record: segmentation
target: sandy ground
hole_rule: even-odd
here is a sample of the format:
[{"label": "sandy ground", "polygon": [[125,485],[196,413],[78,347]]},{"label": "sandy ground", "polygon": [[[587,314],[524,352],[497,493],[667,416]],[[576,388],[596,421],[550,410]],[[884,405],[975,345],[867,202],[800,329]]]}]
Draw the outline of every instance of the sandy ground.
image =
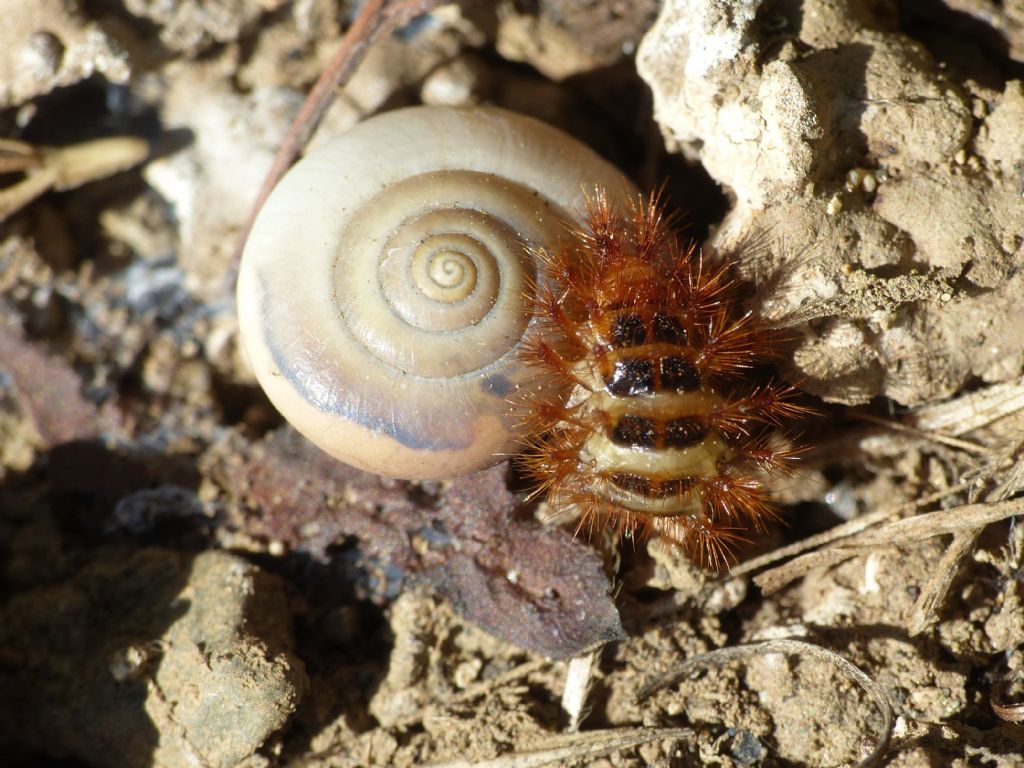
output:
[{"label": "sandy ground", "polygon": [[[732,574],[707,574],[661,542],[617,548],[544,525],[508,465],[444,482],[393,482],[334,462],[289,428],[261,392],[239,346],[233,287],[240,232],[279,142],[355,11],[332,0],[37,0],[0,1],[0,379],[0,764],[18,766],[658,765],[663,766],[855,765],[875,748],[887,700],[895,714],[885,765],[1024,767],[1024,528],[1018,524],[1024,395],[1024,7],[1019,2],[665,1],[571,0],[446,6],[379,41],[329,110],[312,146],[378,111],[414,104],[494,104],[548,121],[587,143],[647,191],[659,187],[707,252],[736,259],[753,311],[790,331],[780,375],[800,385],[816,413],[796,425],[808,447],[800,476],[779,486],[783,522],[742,550]],[[568,673],[589,675],[584,707],[562,706]],[[836,652],[869,678],[802,646],[754,645],[786,637]],[[745,645],[725,662],[700,654]]]}]

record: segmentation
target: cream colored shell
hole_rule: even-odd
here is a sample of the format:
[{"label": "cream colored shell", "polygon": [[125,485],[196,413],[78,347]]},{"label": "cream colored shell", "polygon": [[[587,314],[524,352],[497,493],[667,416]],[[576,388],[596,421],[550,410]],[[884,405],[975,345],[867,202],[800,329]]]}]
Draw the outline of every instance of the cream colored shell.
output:
[{"label": "cream colored shell", "polygon": [[304,158],[282,180],[261,211],[244,251],[238,285],[238,307],[243,344],[259,381],[277,408],[296,428],[328,454],[358,467],[396,478],[445,478],[490,466],[514,450],[521,414],[509,402],[532,375],[516,351],[533,324],[526,295],[538,273],[529,250],[566,236],[565,221],[579,218],[586,194],[601,186],[616,200],[634,192],[620,172],[577,141],[538,121],[498,109],[417,107],[386,113],[368,120]]}]

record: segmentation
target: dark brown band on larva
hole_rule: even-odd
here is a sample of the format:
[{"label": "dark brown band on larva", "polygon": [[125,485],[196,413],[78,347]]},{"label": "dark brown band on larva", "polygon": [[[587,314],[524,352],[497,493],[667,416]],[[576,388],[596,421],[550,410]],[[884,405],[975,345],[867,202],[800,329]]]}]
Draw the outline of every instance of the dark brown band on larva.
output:
[{"label": "dark brown band on larva", "polygon": [[669,314],[661,313],[655,313],[653,317],[652,328],[653,341],[679,346],[686,346],[688,342],[688,335],[684,327],[677,318]]},{"label": "dark brown band on larva", "polygon": [[610,476],[610,481],[620,489],[655,499],[677,496],[692,492],[698,485],[699,481],[695,478],[689,477],[660,480],[654,480],[641,475],[622,473],[615,473]]},{"label": "dark brown band on larva", "polygon": [[685,356],[679,355],[677,356],[668,356],[660,358],[660,379],[658,389],[679,392],[685,392],[697,389],[701,383],[700,374]]},{"label": "dark brown band on larva", "polygon": [[653,419],[632,415],[624,415],[614,425],[611,437],[612,441],[619,445],[632,446],[642,448],[653,448],[658,446],[658,433]]},{"label": "dark brown band on larva", "polygon": [[664,434],[663,447],[682,448],[691,446],[703,440],[708,434],[708,428],[691,418],[683,418],[670,420],[664,426]]},{"label": "dark brown band on larva", "polygon": [[615,317],[612,323],[612,342],[616,348],[638,346],[643,345],[647,338],[647,330],[642,316],[634,313],[623,313]]},{"label": "dark brown band on larva", "polygon": [[632,396],[648,394],[655,391],[654,366],[651,360],[643,358],[628,358],[612,362],[612,371],[605,378],[605,389],[610,393],[617,396]]},{"label": "dark brown band on larva", "polygon": [[708,428],[695,419],[690,417],[665,420],[630,414],[619,417],[608,433],[611,441],[617,445],[647,449],[670,448],[685,448],[697,444],[707,436]]}]

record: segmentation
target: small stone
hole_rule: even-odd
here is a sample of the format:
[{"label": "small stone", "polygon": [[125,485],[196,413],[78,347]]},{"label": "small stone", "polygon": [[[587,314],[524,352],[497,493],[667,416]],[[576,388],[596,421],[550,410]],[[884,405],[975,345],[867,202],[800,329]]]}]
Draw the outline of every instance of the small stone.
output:
[{"label": "small stone", "polygon": [[114,652],[108,659],[111,674],[117,682],[122,683],[137,679],[142,675],[148,664],[159,653],[157,648],[143,644],[131,644]]},{"label": "small stone", "polygon": [[453,674],[453,682],[457,688],[464,689],[476,681],[484,663],[478,658],[474,658],[461,663],[457,666]]},{"label": "small stone", "polygon": [[421,99],[426,105],[465,105],[478,101],[479,82],[481,74],[481,66],[464,57],[439,68],[428,76],[421,87]]},{"label": "small stone", "polygon": [[147,547],[127,554],[117,549],[103,550],[69,579],[18,594],[0,607],[0,656],[16,661],[0,670],[0,697],[7,705],[0,726],[0,744],[41,754],[73,759],[104,768],[183,768],[200,763],[211,768],[229,768],[248,758],[291,717],[308,684],[302,662],[292,654],[291,619],[281,581],[240,558],[220,551],[193,554]]},{"label": "small stone", "polygon": [[284,543],[279,540],[271,540],[267,546],[267,551],[271,556],[280,557],[286,553],[286,547]]},{"label": "small stone", "polygon": [[79,0],[0,0],[0,108],[17,107],[60,87],[69,86],[97,74],[112,83],[126,83],[131,73],[127,55],[99,24],[86,19]]},{"label": "small stone", "polygon": [[29,37],[20,53],[20,63],[26,73],[30,74],[37,82],[45,82],[56,75],[60,67],[64,52],[64,47],[59,38],[51,32],[45,31],[38,31]]},{"label": "small stone", "polygon": [[166,749],[176,753],[201,755],[205,764],[215,768],[231,768],[255,752],[270,735],[282,727],[294,711],[307,685],[303,664],[288,649],[293,645],[287,604],[280,581],[238,557],[211,550],[195,558],[182,596],[189,598],[189,608],[162,637],[166,650],[155,678],[164,698],[173,706],[174,719],[180,730],[177,738],[161,739],[158,754]]},{"label": "small stone", "polygon": [[747,730],[739,729],[734,737],[730,749],[731,754],[736,760],[738,765],[745,766],[756,765],[760,763],[765,755],[764,747],[754,734]]}]

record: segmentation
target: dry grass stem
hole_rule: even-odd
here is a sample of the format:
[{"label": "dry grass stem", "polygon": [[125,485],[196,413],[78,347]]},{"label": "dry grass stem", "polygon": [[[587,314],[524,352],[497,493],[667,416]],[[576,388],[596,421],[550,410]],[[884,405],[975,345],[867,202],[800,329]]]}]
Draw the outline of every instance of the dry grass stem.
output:
[{"label": "dry grass stem", "polygon": [[911,612],[907,626],[910,635],[915,637],[934,623],[962,562],[972,551],[982,529],[962,531],[955,535],[932,575],[922,590]]},{"label": "dry grass stem", "polygon": [[932,430],[925,429],[920,426],[909,425],[865,413],[854,413],[853,415],[858,419],[866,422],[883,426],[888,430],[913,436],[930,442],[944,445],[976,455],[985,455],[989,449],[985,446],[973,442]]},{"label": "dry grass stem", "polygon": [[[955,577],[963,561],[972,553],[984,526],[957,532],[934,572],[926,584],[916,602],[908,621],[908,630],[911,636],[919,634],[937,621],[938,612],[943,604]],[[1005,478],[995,490],[988,495],[987,501],[991,503],[1005,501],[1019,490],[1024,473],[1024,466],[1018,460],[1011,467]],[[1016,457],[1023,445],[1018,443],[1010,453],[1010,457]]]},{"label": "dry grass stem", "polygon": [[1016,498],[1007,501],[974,503],[962,505],[896,521],[857,537],[852,543],[858,546],[904,546],[924,538],[967,531],[1024,513],[1024,498]]},{"label": "dry grass stem", "polygon": [[909,417],[915,426],[927,433],[942,430],[958,436],[968,433],[985,426],[997,420],[1024,410],[1024,382],[991,385],[979,391],[967,394],[948,402],[916,409]]},{"label": "dry grass stem", "polygon": [[881,527],[844,538],[830,548],[809,553],[779,567],[756,576],[753,581],[766,593],[772,592],[819,566],[835,564],[851,557],[883,547],[905,546],[930,537],[946,534],[956,534],[982,528],[991,523],[1013,517],[1024,512],[1024,497],[1002,502],[967,504],[896,521]]},{"label": "dry grass stem", "polygon": [[861,516],[823,532],[806,538],[787,546],[782,547],[740,564],[731,570],[730,575],[734,577],[752,572],[778,561],[820,548],[837,540],[848,538],[890,518],[925,507],[968,489],[975,484],[975,479],[971,479],[913,501],[875,511]]},{"label": "dry grass stem", "polygon": [[[877,511],[742,564],[733,570],[732,576],[749,573],[789,557],[796,558],[753,579],[766,592],[773,592],[818,567],[831,566],[868,552],[879,546],[896,546],[937,535],[952,533],[954,537],[949,549],[924,588],[910,617],[908,628],[911,634],[918,634],[933,623],[960,565],[973,550],[982,529],[989,523],[1019,514],[1019,502],[1000,506],[1024,485],[1024,465],[1015,459],[1023,446],[1019,442],[1009,450],[998,450],[958,437],[1024,409],[1024,383],[994,385],[950,402],[918,409],[911,416],[913,426],[861,415],[865,421],[882,424],[889,430],[914,436],[934,444],[953,448],[986,460],[980,465],[973,457],[965,462],[954,459],[959,466],[960,483],[910,503]],[[959,493],[975,489],[1005,472],[1004,478],[983,503],[968,504],[941,511],[921,515],[867,531],[890,517],[926,506]]]},{"label": "dry grass stem", "polygon": [[694,733],[688,728],[621,728],[570,734],[556,737],[531,750],[513,753],[485,761],[469,761],[461,760],[430,764],[427,768],[538,768],[549,765],[563,765],[571,761],[603,756],[622,750],[635,748],[654,741],[691,739]]},{"label": "dry grass stem", "polygon": [[0,222],[51,189],[59,191],[71,189],[92,181],[101,179],[137,165],[145,160],[149,152],[149,143],[136,137],[119,136],[89,141],[64,147],[36,147],[16,140],[0,139],[0,174],[21,174],[15,182],[0,188]]}]

